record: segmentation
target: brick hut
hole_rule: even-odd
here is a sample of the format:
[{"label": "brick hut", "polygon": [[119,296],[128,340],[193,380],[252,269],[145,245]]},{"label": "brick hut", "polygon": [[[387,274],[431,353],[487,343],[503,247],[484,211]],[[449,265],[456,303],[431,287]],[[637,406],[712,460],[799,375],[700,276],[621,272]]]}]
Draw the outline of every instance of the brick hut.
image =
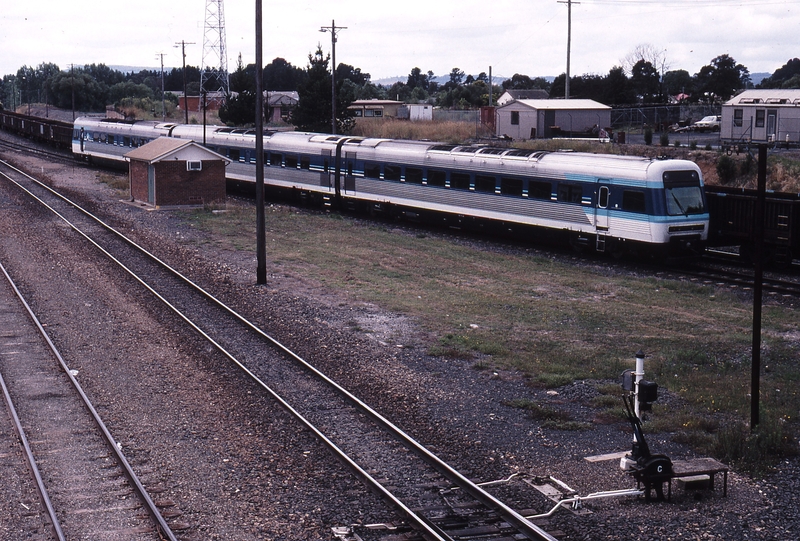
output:
[{"label": "brick hut", "polygon": [[132,200],[158,207],[169,206],[201,205],[224,201],[226,197],[225,170],[230,160],[212,151],[193,141],[166,137],[160,137],[124,155],[129,164],[129,173],[131,196]]}]

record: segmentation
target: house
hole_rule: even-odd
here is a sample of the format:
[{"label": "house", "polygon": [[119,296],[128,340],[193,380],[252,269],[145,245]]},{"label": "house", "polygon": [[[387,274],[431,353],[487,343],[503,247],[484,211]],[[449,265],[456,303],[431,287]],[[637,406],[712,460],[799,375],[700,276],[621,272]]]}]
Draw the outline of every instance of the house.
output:
[{"label": "house", "polygon": [[800,145],[800,89],[765,89],[761,90],[747,90],[728,100],[722,107],[720,137],[724,143],[750,142],[755,143],[777,143],[791,145]]},{"label": "house", "polygon": [[299,96],[297,91],[267,91],[268,123],[288,123],[291,112],[297,105],[299,101]]},{"label": "house", "polygon": [[356,121],[369,120],[385,118],[398,118],[398,111],[404,103],[400,101],[371,99],[369,100],[356,100],[347,108],[354,111]]},{"label": "house", "polygon": [[517,140],[555,137],[563,135],[589,134],[596,130],[611,127],[611,107],[589,99],[538,99],[532,100],[522,99],[510,102],[496,109],[496,134]]},{"label": "house", "polygon": [[502,106],[512,101],[526,99],[549,99],[549,92],[543,89],[527,89],[523,90],[507,90],[497,99],[496,106]]},{"label": "house", "polygon": [[157,207],[189,205],[199,205],[224,201],[226,196],[225,168],[231,161],[191,140],[161,137],[123,155],[129,163],[129,172],[131,199]]}]

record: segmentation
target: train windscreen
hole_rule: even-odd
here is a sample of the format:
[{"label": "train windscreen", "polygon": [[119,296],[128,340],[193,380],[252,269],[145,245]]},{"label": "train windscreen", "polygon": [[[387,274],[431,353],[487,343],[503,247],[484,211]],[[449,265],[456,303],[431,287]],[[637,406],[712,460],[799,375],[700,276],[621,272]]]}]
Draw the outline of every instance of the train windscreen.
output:
[{"label": "train windscreen", "polygon": [[701,188],[699,176],[696,171],[666,171],[663,176],[665,191],[667,214],[671,216],[702,214],[705,212],[705,208],[702,188]]}]

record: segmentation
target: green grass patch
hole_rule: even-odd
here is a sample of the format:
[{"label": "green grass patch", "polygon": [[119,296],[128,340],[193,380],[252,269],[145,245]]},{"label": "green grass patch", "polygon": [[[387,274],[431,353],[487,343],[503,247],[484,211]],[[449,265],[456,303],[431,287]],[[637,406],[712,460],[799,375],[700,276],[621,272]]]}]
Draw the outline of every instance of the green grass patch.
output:
[{"label": "green grass patch", "polygon": [[[510,251],[492,243],[465,242],[331,213],[306,211],[275,204],[266,208],[267,253],[269,272],[295,274],[355,301],[369,302],[413,318],[434,340],[427,345],[429,354],[476,361],[474,367],[520,370],[532,384],[552,388],[580,380],[616,380],[624,369],[634,368],[634,353],[640,349],[648,354],[645,364],[646,377],[685,400],[686,412],[670,412],[668,431],[697,435],[697,442],[721,432],[694,419],[720,413],[745,421],[749,415],[751,301],[740,295],[708,285],[617,271],[611,262],[573,264],[570,260],[531,250]],[[800,313],[792,303],[766,301],[762,322],[762,404],[783,422],[785,433],[798,431],[800,365],[795,361],[800,347]],[[211,233],[212,242],[222,248],[255,252],[255,211],[252,204],[230,201],[225,213],[203,208],[182,214],[195,226]],[[612,408],[613,399],[598,398],[599,406]],[[650,419],[661,418],[658,409]]]}]

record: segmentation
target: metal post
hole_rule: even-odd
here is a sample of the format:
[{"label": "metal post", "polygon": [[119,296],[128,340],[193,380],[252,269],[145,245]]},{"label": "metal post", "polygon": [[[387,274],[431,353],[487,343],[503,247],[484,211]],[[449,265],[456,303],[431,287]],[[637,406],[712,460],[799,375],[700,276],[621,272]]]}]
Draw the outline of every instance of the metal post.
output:
[{"label": "metal post", "polygon": [[266,284],[266,248],[264,194],[264,185],[263,116],[263,89],[262,26],[262,0],[256,0],[256,12],[255,16],[256,32],[256,102],[255,119],[256,143],[255,147],[256,157],[256,194],[257,216],[257,284],[262,285]]},{"label": "metal post", "polygon": [[[636,366],[634,374],[635,378],[634,387],[635,396],[634,407],[634,412],[637,417],[640,417],[639,387],[640,382],[644,376],[644,362],[645,356],[644,351],[640,350],[636,352],[635,357]],[[635,433],[634,435],[634,441],[636,441]]]},{"label": "metal post", "polygon": [[330,31],[332,43],[331,64],[331,89],[332,103],[331,132],[332,134],[336,134],[336,103],[335,80],[335,72],[336,68],[335,55],[335,45],[337,41],[337,31],[348,28],[346,27],[335,27],[335,20],[332,20],[332,25],[329,27],[321,27],[319,32],[326,32]]},{"label": "metal post", "polygon": [[766,180],[766,174],[767,144],[759,144],[757,191],[757,197],[754,220],[754,257],[755,261],[754,276],[753,315],[752,355],[751,370],[751,430],[755,428],[759,422],[760,388],[760,363],[762,302],[763,288],[763,250]]}]

